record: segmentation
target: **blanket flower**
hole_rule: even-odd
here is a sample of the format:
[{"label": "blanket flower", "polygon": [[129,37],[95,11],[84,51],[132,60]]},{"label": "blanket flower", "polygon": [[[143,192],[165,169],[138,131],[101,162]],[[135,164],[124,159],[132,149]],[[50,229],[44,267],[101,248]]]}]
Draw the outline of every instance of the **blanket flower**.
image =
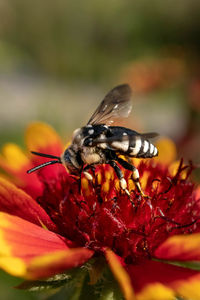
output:
[{"label": "blanket flower", "polygon": [[42,123],[33,123],[28,127],[25,138],[28,151],[24,152],[17,145],[9,144],[4,146],[0,160],[0,166],[4,171],[0,178],[0,267],[11,274],[31,280],[46,278],[73,268],[78,268],[93,258],[97,261],[102,259],[106,262],[120,286],[125,299],[149,300],[154,299],[174,299],[178,296],[196,300],[200,298],[200,272],[176,264],[178,263],[200,261],[200,190],[190,181],[189,176],[193,168],[191,164],[185,165],[182,160],[174,163],[175,151],[173,143],[169,141],[160,141],[160,158],[145,160],[133,160],[139,170],[142,189],[149,198],[144,198],[139,194],[130,178],[132,174],[127,170],[123,170],[128,186],[130,197],[120,189],[118,180],[110,165],[98,165],[91,173],[94,181],[90,181],[82,174],[80,178],[69,174],[63,165],[48,166],[31,174],[26,174],[27,170],[41,163],[46,162],[46,158],[33,156],[27,152],[32,150],[59,156],[64,151],[64,147],[59,137],[51,127]]}]

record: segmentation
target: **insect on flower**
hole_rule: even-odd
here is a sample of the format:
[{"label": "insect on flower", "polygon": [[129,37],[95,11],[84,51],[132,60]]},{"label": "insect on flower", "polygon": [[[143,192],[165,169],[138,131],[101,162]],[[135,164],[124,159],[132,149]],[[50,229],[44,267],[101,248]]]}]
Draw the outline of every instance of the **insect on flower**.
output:
[{"label": "insect on flower", "polygon": [[127,83],[116,87],[109,92],[97,108],[89,120],[86,126],[76,129],[73,134],[71,145],[66,149],[61,157],[36,152],[32,151],[33,154],[53,159],[53,160],[46,162],[27,171],[29,174],[43,167],[57,163],[61,163],[68,169],[71,174],[79,175],[83,172],[89,180],[93,179],[92,175],[87,171],[93,166],[99,164],[109,164],[114,170],[120,182],[120,187],[129,195],[127,184],[119,165],[128,170],[132,171],[132,175],[131,177],[140,193],[144,196],[139,181],[139,173],[135,166],[120,157],[121,154],[126,157],[145,158],[151,158],[158,155],[158,149],[148,140],[157,136],[157,133],[147,133],[141,134],[131,129],[119,126],[111,126],[113,119],[125,117],[128,117],[132,108],[131,101],[131,89]]}]

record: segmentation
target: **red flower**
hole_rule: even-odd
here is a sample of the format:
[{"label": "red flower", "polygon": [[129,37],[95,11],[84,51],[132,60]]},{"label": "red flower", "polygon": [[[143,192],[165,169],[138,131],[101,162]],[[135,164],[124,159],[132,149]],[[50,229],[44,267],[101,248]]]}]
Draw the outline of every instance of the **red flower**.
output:
[{"label": "red flower", "polygon": [[[97,166],[93,174],[94,180],[90,183],[82,174],[81,181],[74,176],[68,174],[65,168],[61,165],[48,166],[30,175],[26,174],[26,170],[46,160],[42,158],[26,156],[17,146],[9,144],[3,149],[4,155],[0,157],[0,164],[12,179],[16,185],[4,178],[0,178],[0,244],[0,266],[11,274],[31,279],[36,279],[50,276],[74,267],[80,266],[93,257],[99,258],[104,256],[120,285],[126,299],[174,299],[175,295],[196,299],[200,299],[200,288],[196,288],[200,282],[200,272],[166,263],[176,261],[200,261],[200,215],[199,192],[188,179],[193,166],[184,166],[181,160],[178,168],[168,167],[156,159],[147,161],[139,160],[138,166],[140,173],[143,190],[149,195],[149,199],[143,199],[135,189],[130,177],[130,172],[123,169],[131,194],[130,199],[119,187],[119,182],[111,168],[107,165]],[[59,156],[63,151],[64,147],[54,131],[46,125],[38,123],[29,127],[26,138],[28,149]]]},{"label": "red flower", "polygon": [[182,59],[174,57],[167,57],[169,58],[154,59],[146,58],[146,59],[130,62],[129,65],[124,68],[122,75],[123,81],[128,82],[133,88],[135,92],[140,93],[148,93],[156,90],[168,88],[175,85],[181,81],[185,76],[186,72],[186,68],[185,63]]}]

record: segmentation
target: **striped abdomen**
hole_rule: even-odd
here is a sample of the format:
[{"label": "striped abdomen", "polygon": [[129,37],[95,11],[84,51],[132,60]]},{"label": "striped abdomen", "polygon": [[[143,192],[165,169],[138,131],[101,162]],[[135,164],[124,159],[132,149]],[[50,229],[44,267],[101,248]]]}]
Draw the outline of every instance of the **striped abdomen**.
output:
[{"label": "striped abdomen", "polygon": [[146,138],[141,134],[137,132],[127,128],[116,126],[110,126],[109,129],[111,132],[111,138],[115,137],[119,138],[115,141],[110,141],[109,146],[117,151],[117,150],[121,153],[127,154],[128,155],[132,157],[145,158],[150,158],[158,155],[158,151],[156,147],[149,141],[147,137]]},{"label": "striped abdomen", "polygon": [[135,137],[130,137],[129,143],[129,147],[127,153],[130,156],[140,158],[150,158],[158,155],[158,151],[156,147],[148,140],[141,138],[143,137],[137,136]]}]

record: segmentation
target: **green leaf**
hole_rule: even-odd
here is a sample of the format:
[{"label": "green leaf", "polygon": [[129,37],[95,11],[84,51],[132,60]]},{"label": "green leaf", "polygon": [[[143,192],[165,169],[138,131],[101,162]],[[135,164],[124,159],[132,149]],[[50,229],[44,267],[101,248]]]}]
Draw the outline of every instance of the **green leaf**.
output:
[{"label": "green leaf", "polygon": [[71,280],[67,281],[64,287],[57,293],[53,295],[48,298],[50,300],[56,300],[65,299],[76,300],[80,299],[81,294],[85,280],[86,276],[88,273],[87,269],[81,268],[73,272],[74,273],[71,277]]},{"label": "green leaf", "polygon": [[200,271],[200,262],[191,261],[189,262],[176,262],[172,263],[172,264],[183,267],[188,268],[194,270]]},{"label": "green leaf", "polygon": [[49,278],[46,280],[45,280],[25,281],[20,284],[14,288],[21,289],[31,291],[41,291],[51,289],[55,289],[67,284],[65,283],[71,279],[71,275],[67,274],[58,274],[53,277]]},{"label": "green leaf", "polygon": [[45,280],[25,281],[16,287],[19,289],[25,289],[31,291],[44,291],[49,290],[48,294],[45,295],[45,299],[52,300],[86,300],[90,299],[97,300],[124,300],[118,285],[114,278],[112,273],[105,262],[102,258],[93,258],[88,262],[80,268],[74,269],[66,273],[57,275]]},{"label": "green leaf", "polygon": [[171,261],[156,259],[153,260],[157,261],[162,262],[164,263],[173,265],[186,268],[194,270],[200,271],[200,262],[198,261]]},{"label": "green leaf", "polygon": [[[86,300],[90,299],[95,300],[122,300],[124,299],[122,295],[118,285],[108,267],[101,261],[104,267],[99,277],[99,266],[96,260],[91,260],[90,262],[85,264],[82,268],[76,269],[71,275],[71,279],[66,282],[63,288],[59,290],[59,292],[52,295],[47,300]],[[95,281],[91,280],[91,269],[93,273],[93,268],[98,265],[97,273],[98,277],[95,273]]]}]

